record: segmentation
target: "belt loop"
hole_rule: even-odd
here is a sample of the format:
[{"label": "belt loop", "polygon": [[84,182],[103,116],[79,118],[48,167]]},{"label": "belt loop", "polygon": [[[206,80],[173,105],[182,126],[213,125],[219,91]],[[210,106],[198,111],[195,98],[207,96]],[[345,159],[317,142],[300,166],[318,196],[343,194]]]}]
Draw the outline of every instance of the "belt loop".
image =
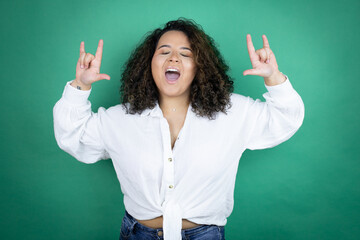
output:
[{"label": "belt loop", "polygon": [[129,229],[132,234],[134,227],[135,226],[137,222],[135,218],[133,218],[126,210],[126,212],[128,216],[129,221],[131,222],[130,229]]},{"label": "belt loop", "polygon": [[133,233],[134,227],[135,226],[137,222],[135,221],[133,222],[132,223],[130,228],[130,232]]}]

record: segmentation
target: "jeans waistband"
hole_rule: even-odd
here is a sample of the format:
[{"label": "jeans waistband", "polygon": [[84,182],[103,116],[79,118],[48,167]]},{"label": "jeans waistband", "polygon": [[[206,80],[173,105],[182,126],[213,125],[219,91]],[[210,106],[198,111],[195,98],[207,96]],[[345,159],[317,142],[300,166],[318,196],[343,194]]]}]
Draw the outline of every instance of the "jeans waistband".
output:
[{"label": "jeans waistband", "polygon": [[[141,224],[134,218],[125,210],[125,217],[131,222],[131,226],[132,225],[136,223],[136,228],[149,233],[154,234],[156,235],[159,231],[163,231],[163,229],[161,228],[154,229]],[[205,227],[206,228],[213,227],[219,227],[216,225],[201,225],[193,228],[185,229],[182,230],[184,236],[185,235],[191,235],[195,234],[200,231],[203,231]]]}]

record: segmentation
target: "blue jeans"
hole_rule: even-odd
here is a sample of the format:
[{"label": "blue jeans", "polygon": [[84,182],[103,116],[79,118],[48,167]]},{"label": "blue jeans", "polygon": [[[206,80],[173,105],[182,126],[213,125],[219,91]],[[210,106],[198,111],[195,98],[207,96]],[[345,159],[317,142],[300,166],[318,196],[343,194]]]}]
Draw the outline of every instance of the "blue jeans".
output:
[{"label": "blue jeans", "polygon": [[[155,229],[147,227],[141,224],[135,219],[126,211],[122,223],[120,236],[120,240],[158,240],[163,239],[163,229],[161,228]],[[182,238],[184,240],[225,240],[225,235],[224,226],[210,225],[203,225],[192,228],[181,230]]]}]

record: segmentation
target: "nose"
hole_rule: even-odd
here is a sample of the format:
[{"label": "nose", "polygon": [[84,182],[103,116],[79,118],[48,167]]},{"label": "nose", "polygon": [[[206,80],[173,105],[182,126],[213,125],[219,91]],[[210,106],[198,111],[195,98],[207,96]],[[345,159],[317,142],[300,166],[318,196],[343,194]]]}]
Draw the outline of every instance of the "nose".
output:
[{"label": "nose", "polygon": [[180,60],[180,59],[177,53],[173,52],[169,57],[169,61],[172,62],[179,62]]}]

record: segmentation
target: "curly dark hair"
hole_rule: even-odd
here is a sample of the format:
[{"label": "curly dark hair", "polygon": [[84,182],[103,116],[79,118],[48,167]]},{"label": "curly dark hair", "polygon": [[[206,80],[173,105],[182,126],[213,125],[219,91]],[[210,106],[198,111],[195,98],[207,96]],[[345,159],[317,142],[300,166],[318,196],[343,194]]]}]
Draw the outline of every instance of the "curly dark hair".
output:
[{"label": "curly dark hair", "polygon": [[197,71],[193,81],[190,87],[190,101],[193,112],[202,117],[207,117],[211,120],[216,118],[216,113],[221,111],[226,114],[226,110],[231,107],[230,99],[230,95],[233,91],[233,82],[230,76],[226,75],[229,68],[216,46],[214,40],[203,31],[201,26],[197,24],[192,20],[184,18],[180,18],[177,20],[166,23],[164,28],[158,28],[153,31],[148,33],[144,40],[134,50],[125,64],[124,70],[121,76],[121,82],[120,92],[122,100],[122,104],[128,114],[140,114],[147,108],[154,108],[159,98],[159,93],[152,75],[151,66],[151,62],[158,42],[161,36],[166,32],[171,30],[182,31],[188,37],[193,54]]}]

